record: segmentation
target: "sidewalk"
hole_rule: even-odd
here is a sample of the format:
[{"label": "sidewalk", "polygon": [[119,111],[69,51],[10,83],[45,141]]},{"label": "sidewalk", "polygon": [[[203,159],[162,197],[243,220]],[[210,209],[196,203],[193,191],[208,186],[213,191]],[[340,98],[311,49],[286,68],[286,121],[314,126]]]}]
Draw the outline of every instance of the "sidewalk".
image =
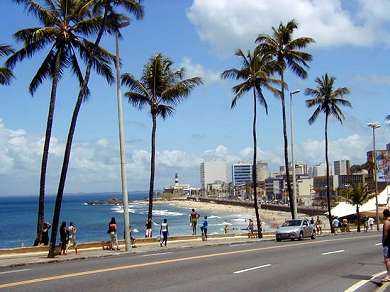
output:
[{"label": "sidewalk", "polygon": [[[124,250],[124,245],[122,244],[119,251],[104,250],[100,247],[79,248],[79,253],[77,256],[72,248],[66,256],[57,256],[54,258],[47,258],[47,251],[9,253],[0,255],[0,268],[22,266],[31,264],[52,263],[86,259],[107,257],[112,256],[118,256],[126,254]],[[178,248],[188,248],[204,246],[209,246],[255,242],[261,241],[258,239],[249,239],[244,235],[230,235],[232,236],[220,237],[211,237],[206,241],[202,241],[200,236],[196,238],[186,239],[179,239],[171,241],[168,241],[168,247],[161,248],[158,241],[150,242],[143,242],[139,241],[136,248],[131,248],[129,253],[136,254],[140,254],[153,251],[157,252],[177,249]],[[274,240],[274,234],[265,234],[262,240]]]}]

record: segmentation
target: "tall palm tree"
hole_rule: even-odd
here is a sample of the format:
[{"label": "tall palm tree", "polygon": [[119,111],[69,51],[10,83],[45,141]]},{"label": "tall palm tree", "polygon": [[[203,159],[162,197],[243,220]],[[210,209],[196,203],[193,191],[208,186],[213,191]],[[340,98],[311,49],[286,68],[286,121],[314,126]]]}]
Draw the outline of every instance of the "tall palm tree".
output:
[{"label": "tall palm tree", "polygon": [[359,211],[360,206],[367,202],[367,201],[373,197],[375,196],[369,192],[367,184],[355,184],[357,185],[352,185],[352,187],[347,188],[345,192],[345,197],[348,203],[349,203],[356,206],[357,220],[357,231],[360,232],[360,209]]},{"label": "tall palm tree", "polygon": [[253,155],[252,176],[254,195],[254,205],[256,216],[258,231],[258,237],[262,238],[261,230],[261,226],[258,207],[257,190],[257,137],[256,130],[257,108],[257,101],[265,108],[266,113],[268,113],[268,109],[266,100],[263,94],[263,88],[266,88],[276,94],[281,93],[272,86],[273,83],[279,84],[280,82],[270,77],[275,69],[277,64],[272,61],[272,56],[269,54],[262,54],[259,50],[252,53],[249,50],[246,54],[240,49],[236,51],[235,55],[239,57],[241,62],[241,66],[239,69],[235,68],[224,71],[220,76],[225,79],[231,78],[236,80],[240,80],[239,84],[234,86],[233,89],[234,96],[232,100],[231,107],[232,108],[236,107],[238,100],[246,93],[253,92],[253,123],[252,127],[253,143]]},{"label": "tall palm tree", "polygon": [[310,44],[314,42],[313,38],[305,37],[293,38],[294,31],[298,28],[298,24],[294,19],[285,24],[281,23],[277,28],[272,27],[273,35],[260,34],[256,40],[257,45],[257,49],[265,53],[273,55],[274,59],[278,62],[279,67],[278,72],[281,83],[281,93],[280,97],[282,108],[283,127],[284,147],[284,155],[286,174],[287,186],[290,203],[290,208],[293,219],[295,219],[296,215],[294,211],[296,202],[294,202],[290,180],[288,154],[288,143],[286,119],[285,100],[285,90],[287,86],[284,79],[284,75],[287,68],[291,69],[297,76],[303,79],[307,78],[307,73],[306,68],[309,68],[308,62],[312,60],[312,56],[308,53],[301,50],[305,48]]},{"label": "tall palm tree", "polygon": [[[41,166],[37,226],[37,233],[35,244],[38,244],[41,240],[42,230],[44,219],[45,183],[49,150],[56,99],[58,83],[62,76],[65,69],[70,68],[72,72],[76,75],[80,84],[83,82],[83,78],[78,59],[77,54],[86,61],[92,62],[96,70],[103,75],[110,74],[110,70],[105,61],[108,57],[108,53],[99,48],[95,48],[96,54],[92,55],[90,50],[95,46],[85,38],[97,32],[101,21],[101,17],[89,17],[89,12],[85,7],[85,1],[77,0],[62,0],[56,1],[50,0],[46,0],[45,5],[41,5],[38,1],[28,0],[16,0],[14,1],[25,6],[27,11],[36,17],[40,24],[39,26],[20,30],[14,34],[16,40],[23,43],[23,47],[12,55],[7,61],[7,66],[12,67],[18,62],[24,61],[27,58],[31,58],[37,54],[47,49],[46,56],[35,74],[29,86],[29,90],[32,96],[39,86],[43,83],[45,79],[51,79],[51,91]],[[88,89],[85,89],[85,95],[88,96]]]},{"label": "tall palm tree", "polygon": [[149,196],[148,219],[152,219],[153,200],[154,190],[155,166],[155,143],[157,123],[157,117],[164,119],[173,114],[177,105],[185,98],[189,96],[193,89],[203,83],[201,77],[195,77],[184,79],[185,70],[183,67],[175,71],[172,67],[173,63],[168,57],[158,54],[150,58],[149,62],[144,67],[141,79],[136,79],[132,74],[126,73],[122,75],[122,85],[126,85],[129,89],[125,94],[131,104],[135,107],[142,109],[146,107],[149,111],[152,119],[151,148],[150,182],[149,185]]},{"label": "tall palm tree", "polygon": [[[122,7],[128,12],[134,15],[137,19],[141,19],[143,16],[143,7],[140,3],[140,0],[83,0],[83,9],[91,13],[102,20],[97,27],[99,31],[98,31],[96,39],[89,52],[93,56],[98,54],[97,47],[98,49],[104,32],[112,33],[113,32],[119,34],[119,30],[129,24],[129,20],[128,17],[115,11],[115,8]],[[64,156],[56,198],[55,207],[53,215],[53,221],[49,252],[48,257],[54,257],[56,253],[54,253],[58,228],[61,207],[70,157],[73,139],[80,109],[88,91],[88,84],[90,77],[92,68],[96,67],[93,61],[91,59],[87,64],[85,71],[83,82],[81,84],[80,89],[73,112],[71,122],[68,133]],[[105,76],[110,84],[113,80],[111,70],[108,66],[109,61],[107,58],[105,61],[106,68],[110,73]]]},{"label": "tall palm tree", "polygon": [[328,120],[330,116],[334,117],[342,124],[345,117],[340,107],[341,106],[351,107],[351,103],[344,97],[350,93],[347,87],[338,88],[334,88],[335,77],[325,74],[320,78],[316,78],[315,81],[317,84],[316,88],[307,88],[305,91],[305,95],[313,97],[314,98],[306,100],[306,105],[310,108],[315,107],[314,112],[308,121],[310,125],[313,124],[321,113],[325,113],[325,149],[326,165],[327,187],[327,203],[328,207],[329,221],[332,234],[334,231],[331,221],[332,221],[330,198],[329,164],[328,155]]},{"label": "tall palm tree", "polygon": [[[0,67],[0,85],[9,85],[14,76],[12,72],[9,68],[5,67]],[[13,53],[14,51],[10,46],[2,44],[0,44],[0,57],[5,56],[7,56]]]}]

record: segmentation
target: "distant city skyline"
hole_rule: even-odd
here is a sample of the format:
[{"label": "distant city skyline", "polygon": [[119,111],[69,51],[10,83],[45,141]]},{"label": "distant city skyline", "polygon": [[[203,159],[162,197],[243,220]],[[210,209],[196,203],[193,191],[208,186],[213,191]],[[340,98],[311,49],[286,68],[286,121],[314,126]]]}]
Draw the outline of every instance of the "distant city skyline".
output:
[{"label": "distant city skyline", "polygon": [[[310,112],[305,105],[304,88],[313,87],[315,78],[326,72],[336,76],[336,85],[350,87],[353,108],[347,111],[343,127],[331,119],[329,127],[329,152],[331,161],[349,159],[352,165],[366,162],[366,152],[372,149],[372,136],[366,122],[377,121],[383,124],[377,131],[377,149],[386,149],[386,143],[390,142],[390,127],[383,122],[388,113],[390,82],[390,16],[379,12],[388,10],[388,1],[377,1],[375,10],[364,1],[330,1],[326,7],[319,1],[295,0],[305,5],[286,6],[283,0],[247,0],[246,5],[226,0],[183,0],[167,6],[163,1],[145,2],[145,20],[133,22],[123,33],[121,44],[123,72],[129,72],[138,77],[142,71],[142,67],[153,54],[161,52],[173,59],[176,67],[185,66],[189,76],[200,75],[207,82],[179,106],[173,117],[159,123],[157,130],[157,153],[156,190],[171,185],[175,172],[179,173],[181,181],[196,186],[200,185],[199,166],[202,161],[213,158],[226,160],[228,164],[240,161],[252,161],[251,123],[252,112],[250,96],[244,96],[236,110],[230,110],[233,82],[219,79],[221,72],[238,64],[233,54],[236,48],[249,49],[254,47],[254,40],[259,33],[267,33],[280,22],[295,18],[299,24],[298,34],[313,37],[317,43],[308,49],[313,56],[307,80],[299,80],[290,73],[285,77],[290,89],[300,89],[301,93],[294,96],[295,136],[294,160],[314,165],[324,161],[324,145],[323,122],[309,127],[307,122]],[[26,89],[43,55],[17,65],[14,71],[16,78],[10,86],[0,86],[0,196],[30,194],[38,194],[42,141],[46,119],[50,86],[46,81],[32,98]],[[80,113],[65,192],[69,193],[88,192],[115,192],[120,190],[118,135],[114,87],[106,86],[99,77],[94,76],[90,82],[91,96]],[[138,111],[124,102],[128,181],[129,190],[147,190],[149,178],[150,136],[151,127],[147,113]],[[56,193],[66,135],[77,90],[76,81],[66,72],[59,86],[47,180],[47,193]],[[280,103],[273,95],[265,91],[269,109],[268,117],[261,108],[258,118],[258,160],[267,161],[271,172],[283,164],[283,145]],[[1,42],[20,48],[11,35],[18,30],[35,25],[34,19],[11,1],[0,1],[0,22],[2,30]],[[113,38],[104,37],[103,45],[112,52],[114,47]]]}]

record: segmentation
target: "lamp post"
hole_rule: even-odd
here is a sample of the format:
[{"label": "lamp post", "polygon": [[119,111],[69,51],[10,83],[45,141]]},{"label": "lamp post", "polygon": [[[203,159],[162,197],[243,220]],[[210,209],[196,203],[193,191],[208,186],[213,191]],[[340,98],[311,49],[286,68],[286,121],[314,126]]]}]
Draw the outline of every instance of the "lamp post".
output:
[{"label": "lamp post", "polygon": [[291,140],[291,163],[292,167],[293,185],[293,202],[290,202],[290,204],[293,203],[293,219],[297,219],[297,202],[296,181],[295,163],[294,156],[294,141],[293,120],[293,108],[292,99],[293,95],[299,93],[300,91],[301,90],[296,90],[291,92],[290,93],[290,120]]},{"label": "lamp post", "polygon": [[116,86],[117,100],[118,114],[119,134],[120,154],[121,176],[121,181],[123,200],[124,231],[125,237],[125,250],[128,251],[130,244],[129,223],[128,200],[127,180],[126,171],[125,148],[123,116],[123,110],[121,90],[120,79],[120,68],[119,45],[119,33],[117,31],[115,41],[116,39],[116,63],[115,61],[116,69]]},{"label": "lamp post", "polygon": [[379,231],[379,221],[378,202],[378,196],[377,177],[377,173],[376,152],[375,135],[375,131],[376,129],[381,127],[382,126],[378,123],[373,122],[369,123],[368,122],[368,127],[372,128],[373,138],[373,161],[374,165],[372,170],[373,172],[373,176],[375,185],[375,189],[376,209],[376,219],[377,231]]}]

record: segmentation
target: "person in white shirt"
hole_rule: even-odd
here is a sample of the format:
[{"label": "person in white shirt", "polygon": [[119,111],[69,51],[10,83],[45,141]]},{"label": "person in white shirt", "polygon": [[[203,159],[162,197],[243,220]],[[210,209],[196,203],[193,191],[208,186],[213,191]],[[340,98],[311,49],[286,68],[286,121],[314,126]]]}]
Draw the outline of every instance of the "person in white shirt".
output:
[{"label": "person in white shirt", "polygon": [[370,230],[373,230],[373,226],[375,221],[374,218],[370,217],[369,216],[368,223],[368,224],[370,228]]},{"label": "person in white shirt", "polygon": [[160,233],[161,240],[160,243],[161,248],[164,243],[165,247],[167,246],[168,232],[168,226],[167,219],[164,219],[162,223],[161,222]]}]

